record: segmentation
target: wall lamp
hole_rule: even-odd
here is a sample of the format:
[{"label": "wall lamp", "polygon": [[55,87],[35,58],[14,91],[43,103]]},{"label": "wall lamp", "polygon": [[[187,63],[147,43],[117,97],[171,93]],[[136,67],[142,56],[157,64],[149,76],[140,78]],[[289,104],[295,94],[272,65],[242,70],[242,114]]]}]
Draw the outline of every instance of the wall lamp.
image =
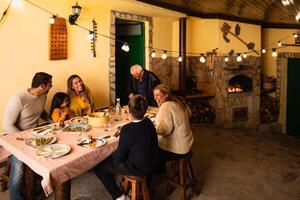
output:
[{"label": "wall lamp", "polygon": [[80,6],[79,5],[77,1],[76,3],[73,7],[72,5],[72,15],[69,16],[69,23],[72,25],[76,24],[76,21],[80,14],[81,10],[82,7]]}]

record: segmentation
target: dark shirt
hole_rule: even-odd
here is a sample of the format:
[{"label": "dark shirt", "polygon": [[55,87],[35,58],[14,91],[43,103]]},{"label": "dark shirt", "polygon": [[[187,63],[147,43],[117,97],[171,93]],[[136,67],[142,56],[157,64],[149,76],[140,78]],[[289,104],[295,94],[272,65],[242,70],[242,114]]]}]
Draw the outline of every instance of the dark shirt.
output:
[{"label": "dark shirt", "polygon": [[157,76],[153,73],[144,69],[144,75],[142,81],[138,80],[131,76],[130,77],[128,84],[128,94],[132,93],[135,94],[141,94],[146,97],[149,106],[157,106],[157,104],[155,100],[153,95],[153,91],[154,87],[161,83]]},{"label": "dark shirt", "polygon": [[156,130],[153,124],[150,119],[146,118],[139,122],[132,122],[127,124],[123,126],[121,130],[119,142],[118,147],[114,155],[114,160],[120,163],[124,163],[130,168],[135,171],[141,172],[141,175],[148,175],[153,171],[156,166],[157,161],[158,157],[158,142]]}]

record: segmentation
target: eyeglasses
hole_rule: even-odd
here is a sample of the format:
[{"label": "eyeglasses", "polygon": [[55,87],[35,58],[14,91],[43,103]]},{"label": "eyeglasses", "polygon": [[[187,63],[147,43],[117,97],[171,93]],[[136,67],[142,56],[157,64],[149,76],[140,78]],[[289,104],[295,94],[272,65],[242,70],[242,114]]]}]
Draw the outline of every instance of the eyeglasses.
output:
[{"label": "eyeglasses", "polygon": [[143,71],[142,69],[141,71],[134,75],[135,80],[136,79],[140,79]]}]

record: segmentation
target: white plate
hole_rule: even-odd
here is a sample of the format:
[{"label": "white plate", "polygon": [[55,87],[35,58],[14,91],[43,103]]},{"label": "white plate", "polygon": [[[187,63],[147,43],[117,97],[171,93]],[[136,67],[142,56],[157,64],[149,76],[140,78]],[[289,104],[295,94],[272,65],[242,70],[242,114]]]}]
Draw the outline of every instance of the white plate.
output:
[{"label": "white plate", "polygon": [[94,139],[93,143],[91,139],[84,138],[82,139],[78,142],[79,146],[91,148],[96,148],[102,146],[106,143],[106,140],[101,137],[93,137],[93,141]]},{"label": "white plate", "polygon": [[89,129],[89,125],[85,124],[70,124],[64,128],[63,127],[63,131],[68,132],[81,132],[85,131]]},{"label": "white plate", "polygon": [[88,120],[86,116],[84,117],[74,117],[71,119],[70,120],[71,123],[78,124],[84,124],[88,122]]},{"label": "white plate", "polygon": [[46,140],[49,138],[51,137],[45,137],[33,138],[29,138],[25,140],[25,144],[36,148],[36,147],[40,147],[51,144],[55,143],[57,139],[55,136],[51,136],[52,140],[50,141],[46,144],[37,145],[36,141],[42,139],[40,138],[44,138]]},{"label": "white plate", "polygon": [[65,155],[66,154],[70,152],[71,148],[69,145],[65,144],[52,144],[50,145],[44,146],[42,149],[37,151],[37,155],[40,156],[42,156],[48,158],[58,158]]}]

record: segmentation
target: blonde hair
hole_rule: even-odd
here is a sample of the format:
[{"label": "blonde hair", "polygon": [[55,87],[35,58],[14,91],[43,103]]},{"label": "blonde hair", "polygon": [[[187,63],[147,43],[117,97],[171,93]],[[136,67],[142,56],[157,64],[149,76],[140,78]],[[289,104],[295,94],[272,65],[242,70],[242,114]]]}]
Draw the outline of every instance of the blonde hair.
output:
[{"label": "blonde hair", "polygon": [[172,95],[170,90],[168,86],[164,84],[160,84],[156,86],[153,90],[153,91],[158,90],[162,93],[162,94],[167,95],[166,101],[172,101],[178,104],[182,110],[188,109],[188,106],[187,106],[182,98],[178,99],[180,98],[173,96],[175,95]]}]

